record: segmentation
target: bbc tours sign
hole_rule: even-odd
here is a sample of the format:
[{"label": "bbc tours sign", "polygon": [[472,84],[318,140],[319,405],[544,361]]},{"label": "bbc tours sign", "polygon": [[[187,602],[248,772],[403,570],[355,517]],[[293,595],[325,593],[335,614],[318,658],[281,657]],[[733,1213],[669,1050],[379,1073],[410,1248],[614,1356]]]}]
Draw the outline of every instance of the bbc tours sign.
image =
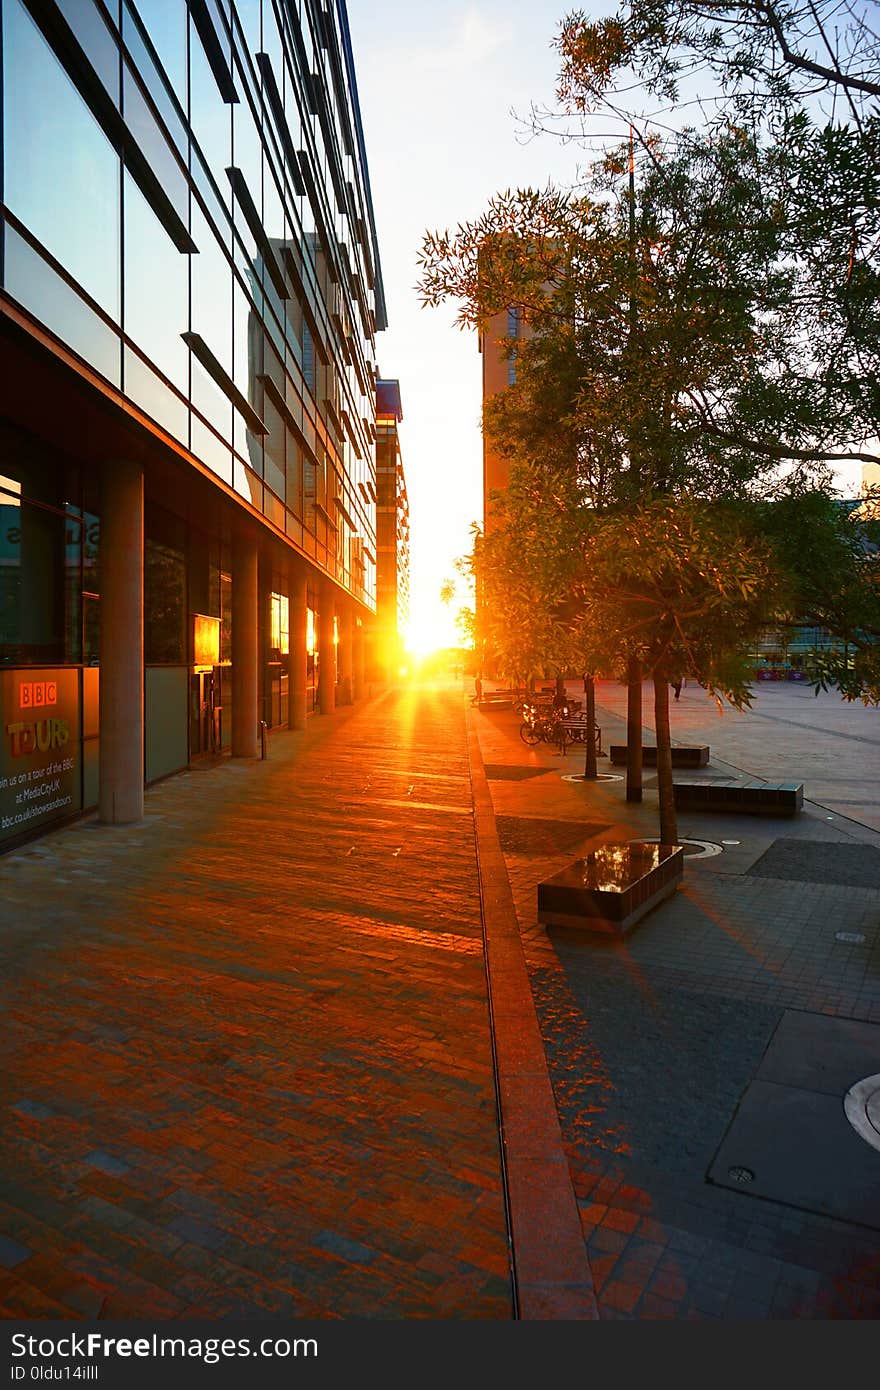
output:
[{"label": "bbc tours sign", "polygon": [[79,671],[59,669],[5,671],[0,674],[0,708],[2,712],[2,743],[0,747],[0,839],[6,839],[38,829],[56,819],[81,809]]}]

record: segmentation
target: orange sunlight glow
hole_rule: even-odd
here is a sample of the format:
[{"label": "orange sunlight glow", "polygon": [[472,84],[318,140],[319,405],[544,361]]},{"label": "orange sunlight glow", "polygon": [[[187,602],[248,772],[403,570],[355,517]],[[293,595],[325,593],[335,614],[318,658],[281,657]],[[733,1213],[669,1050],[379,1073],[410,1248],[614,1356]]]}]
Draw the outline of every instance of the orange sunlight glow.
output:
[{"label": "orange sunlight glow", "polygon": [[466,645],[455,622],[455,614],[438,601],[414,607],[402,635],[405,649],[415,657],[423,657],[447,648],[460,648]]}]

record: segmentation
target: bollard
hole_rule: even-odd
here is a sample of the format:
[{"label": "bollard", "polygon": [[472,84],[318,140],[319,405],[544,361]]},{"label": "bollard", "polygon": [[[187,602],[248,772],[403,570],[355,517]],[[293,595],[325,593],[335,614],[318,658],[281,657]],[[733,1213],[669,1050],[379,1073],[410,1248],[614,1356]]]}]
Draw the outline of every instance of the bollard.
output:
[{"label": "bollard", "polygon": [[261,751],[260,755],[262,760],[266,760],[268,753],[268,723],[264,720],[260,720],[260,743]]}]

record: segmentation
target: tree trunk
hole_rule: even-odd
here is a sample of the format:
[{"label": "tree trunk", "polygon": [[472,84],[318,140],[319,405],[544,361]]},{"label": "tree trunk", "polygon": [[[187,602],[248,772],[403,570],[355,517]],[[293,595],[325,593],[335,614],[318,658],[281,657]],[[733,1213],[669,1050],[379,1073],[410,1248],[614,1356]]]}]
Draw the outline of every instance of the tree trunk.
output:
[{"label": "tree trunk", "polygon": [[665,677],[654,673],[655,728],[657,752],[657,776],[659,800],[660,840],[665,846],[678,844],[677,822],[673,787],[669,714],[669,686]]},{"label": "tree trunk", "polygon": [[597,777],[597,770],[596,747],[594,739],[595,711],[595,685],[593,676],[585,676],[584,681],[586,730],[585,735],[585,758],[584,779],[595,780]]},{"label": "tree trunk", "polygon": [[640,662],[632,657],[627,663],[627,743],[626,802],[642,802],[642,674]]}]

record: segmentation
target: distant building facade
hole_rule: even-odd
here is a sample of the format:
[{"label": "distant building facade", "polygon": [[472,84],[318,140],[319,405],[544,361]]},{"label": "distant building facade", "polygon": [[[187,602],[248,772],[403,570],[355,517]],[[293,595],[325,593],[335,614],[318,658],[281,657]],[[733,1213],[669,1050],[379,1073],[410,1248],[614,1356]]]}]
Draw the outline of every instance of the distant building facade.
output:
[{"label": "distant building facade", "polygon": [[294,727],[363,690],[366,635],[376,612],[375,340],[387,319],[345,0],[179,0],[2,0],[3,240],[0,337],[0,848],[94,805],[105,822],[135,821],[143,813],[143,785],[209,755],[255,756],[260,724]]},{"label": "distant building facade", "polygon": [[377,612],[375,658],[378,673],[395,673],[403,653],[403,638],[409,614],[410,532],[409,507],[398,428],[403,418],[399,380],[378,378],[376,386],[377,591]]},{"label": "distant building facade", "polygon": [[[510,341],[525,337],[531,332],[517,309],[512,307],[493,315],[479,339],[479,348],[482,360],[482,404],[484,408],[490,398],[514,384],[516,380],[516,347]],[[509,461],[498,452],[487,438],[484,430],[482,438],[483,454],[483,528],[488,531],[492,526],[491,493],[505,491],[509,482]]]}]

